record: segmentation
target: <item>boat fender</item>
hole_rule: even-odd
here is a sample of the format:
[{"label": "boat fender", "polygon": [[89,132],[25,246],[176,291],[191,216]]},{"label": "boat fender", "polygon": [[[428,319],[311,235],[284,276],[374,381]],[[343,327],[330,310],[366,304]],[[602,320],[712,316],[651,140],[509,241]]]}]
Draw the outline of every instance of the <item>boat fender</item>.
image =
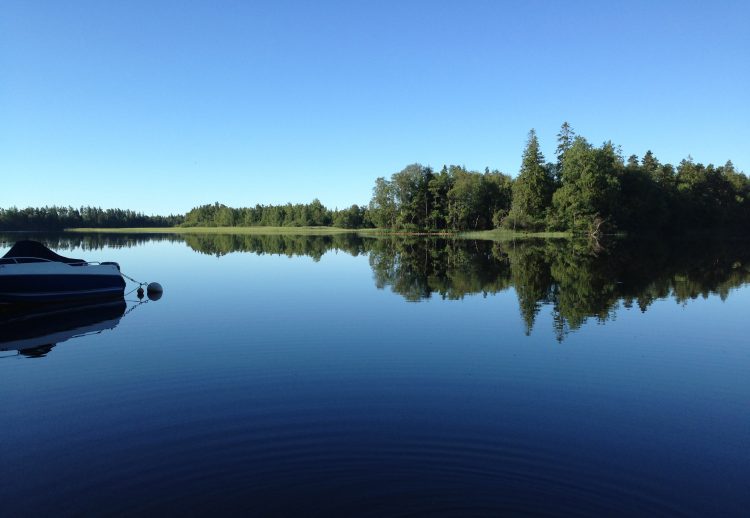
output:
[{"label": "boat fender", "polygon": [[147,289],[147,293],[149,300],[155,301],[160,299],[163,294],[163,288],[159,283],[153,282],[148,284]]}]

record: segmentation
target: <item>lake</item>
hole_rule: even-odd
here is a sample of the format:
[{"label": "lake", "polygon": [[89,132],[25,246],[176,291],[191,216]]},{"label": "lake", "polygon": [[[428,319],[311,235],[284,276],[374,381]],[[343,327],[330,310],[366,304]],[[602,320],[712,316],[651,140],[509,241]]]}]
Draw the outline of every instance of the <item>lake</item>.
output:
[{"label": "lake", "polygon": [[[750,506],[750,344],[747,339],[750,304],[750,242],[613,242],[600,245],[566,240],[495,242],[456,239],[265,235],[165,235],[43,234],[35,236],[63,255],[119,262],[124,273],[140,281],[160,281],[165,291],[161,300],[143,303],[131,292],[124,303],[93,307],[61,319],[63,341],[29,349],[0,351],[1,414],[0,507],[3,515],[250,514],[261,516],[385,516],[610,515],[744,516]],[[0,256],[23,235],[1,234]],[[19,333],[38,334],[38,323]]]}]

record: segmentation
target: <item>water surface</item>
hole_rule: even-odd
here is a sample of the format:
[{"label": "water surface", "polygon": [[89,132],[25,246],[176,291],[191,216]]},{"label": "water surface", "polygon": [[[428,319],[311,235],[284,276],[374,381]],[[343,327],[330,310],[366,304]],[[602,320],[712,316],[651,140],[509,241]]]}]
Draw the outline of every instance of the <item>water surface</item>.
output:
[{"label": "water surface", "polygon": [[[57,251],[89,259],[118,261],[128,276],[165,285],[164,299],[139,305],[131,293],[124,307],[88,309],[88,323],[69,319],[74,331],[102,321],[101,329],[32,351],[0,351],[2,515],[251,512],[258,515],[457,516],[510,514],[599,516],[645,514],[742,516],[750,505],[750,355],[746,335],[750,293],[750,244],[741,242],[687,243],[612,243],[604,250],[564,240],[499,243],[460,240],[363,238],[355,236],[182,236],[38,235]],[[20,235],[0,235],[0,255]]]}]

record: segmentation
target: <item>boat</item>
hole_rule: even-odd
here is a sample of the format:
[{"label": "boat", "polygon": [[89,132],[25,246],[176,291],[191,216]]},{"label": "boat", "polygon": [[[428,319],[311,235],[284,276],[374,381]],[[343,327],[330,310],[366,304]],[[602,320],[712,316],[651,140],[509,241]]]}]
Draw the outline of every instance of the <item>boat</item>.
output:
[{"label": "boat", "polygon": [[47,355],[56,345],[79,337],[114,329],[126,312],[127,306],[124,298],[110,299],[60,304],[30,305],[7,304],[0,308],[0,352],[15,352],[26,357],[42,357]]},{"label": "boat", "polygon": [[114,262],[90,262],[61,256],[37,241],[25,240],[17,242],[0,260],[0,303],[52,303],[99,298],[124,297],[125,281],[120,272],[119,265]]}]

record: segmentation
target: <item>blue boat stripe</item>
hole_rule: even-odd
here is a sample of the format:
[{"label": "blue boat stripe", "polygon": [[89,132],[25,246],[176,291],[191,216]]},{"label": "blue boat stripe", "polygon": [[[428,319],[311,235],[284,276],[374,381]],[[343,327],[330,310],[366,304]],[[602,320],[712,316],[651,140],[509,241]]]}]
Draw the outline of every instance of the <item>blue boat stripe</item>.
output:
[{"label": "blue boat stripe", "polygon": [[56,300],[71,298],[89,297],[99,295],[123,295],[125,287],[125,283],[121,276],[83,275],[1,275],[0,280],[0,300],[5,302],[26,300],[33,301]]}]

